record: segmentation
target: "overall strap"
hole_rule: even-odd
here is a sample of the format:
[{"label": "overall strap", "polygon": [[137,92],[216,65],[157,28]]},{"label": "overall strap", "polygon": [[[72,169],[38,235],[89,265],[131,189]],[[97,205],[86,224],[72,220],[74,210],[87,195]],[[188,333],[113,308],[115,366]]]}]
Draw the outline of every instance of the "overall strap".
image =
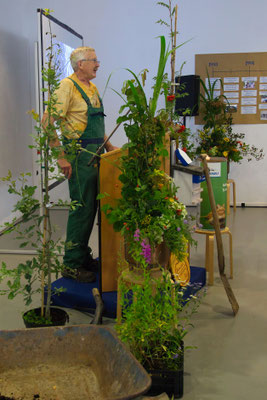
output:
[{"label": "overall strap", "polygon": [[87,95],[83,90],[73,79],[69,78],[67,79],[69,79],[73,82],[75,86],[80,93],[87,104],[88,107],[92,107],[89,97]]}]

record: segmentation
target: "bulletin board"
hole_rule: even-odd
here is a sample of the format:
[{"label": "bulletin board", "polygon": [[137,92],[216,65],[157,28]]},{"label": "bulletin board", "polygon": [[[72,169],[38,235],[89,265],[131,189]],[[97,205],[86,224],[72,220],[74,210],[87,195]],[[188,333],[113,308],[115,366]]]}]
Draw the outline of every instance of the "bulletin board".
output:
[{"label": "bulletin board", "polygon": [[[207,86],[207,76],[209,75],[212,84],[216,79],[215,90],[216,97],[222,94],[227,97],[228,102],[233,110],[233,123],[238,124],[267,124],[267,52],[258,52],[256,53],[243,53],[199,54],[195,55],[195,74],[200,76]],[[203,124],[200,110],[200,115],[195,118],[195,124]]]}]

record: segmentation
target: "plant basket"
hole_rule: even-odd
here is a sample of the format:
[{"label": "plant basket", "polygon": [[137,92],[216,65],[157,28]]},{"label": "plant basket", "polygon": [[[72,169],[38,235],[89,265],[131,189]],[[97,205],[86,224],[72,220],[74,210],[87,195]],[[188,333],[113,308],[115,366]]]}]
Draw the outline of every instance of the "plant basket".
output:
[{"label": "plant basket", "polygon": [[[176,398],[181,398],[183,395],[184,358],[184,344],[182,340],[181,345],[181,352],[177,360],[177,365],[175,370],[164,368],[159,367],[154,368],[145,367],[152,380],[152,384],[150,389],[147,395],[154,396],[159,395],[164,392],[168,394],[168,396]],[[155,367],[157,364],[155,360],[154,360]]]},{"label": "plant basket", "polygon": [[164,392],[169,396],[174,396],[174,398],[181,398],[183,395],[183,369],[175,371],[165,370],[147,370],[148,374],[150,375],[152,380],[152,384],[150,389],[146,395],[150,396],[154,396],[159,395]]},{"label": "plant basket", "polygon": [[35,321],[32,321],[27,318],[28,314],[34,312],[37,318],[41,316],[41,307],[30,310],[29,310],[23,314],[23,320],[26,327],[27,328],[36,328],[45,327],[58,326],[62,326],[66,324],[69,320],[69,317],[66,311],[58,308],[52,307],[50,308],[51,316],[51,323],[39,323]]}]

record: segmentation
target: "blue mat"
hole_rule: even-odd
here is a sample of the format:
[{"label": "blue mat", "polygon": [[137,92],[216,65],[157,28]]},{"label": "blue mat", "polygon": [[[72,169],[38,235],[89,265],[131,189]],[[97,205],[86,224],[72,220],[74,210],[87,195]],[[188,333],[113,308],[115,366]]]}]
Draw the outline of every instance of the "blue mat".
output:
[{"label": "blue mat", "polygon": [[[94,312],[96,306],[92,292],[92,288],[99,288],[99,277],[95,283],[80,283],[68,278],[60,278],[52,283],[52,291],[56,288],[63,288],[66,290],[58,295],[52,295],[52,304],[55,306],[77,309],[83,311]],[[190,267],[191,273],[190,285],[187,288],[185,292],[185,298],[187,298],[202,288],[206,283],[206,272],[204,268],[198,267]],[[117,298],[117,291],[110,292],[106,292],[102,293],[102,299],[105,307],[103,316],[111,318],[116,318]]]}]

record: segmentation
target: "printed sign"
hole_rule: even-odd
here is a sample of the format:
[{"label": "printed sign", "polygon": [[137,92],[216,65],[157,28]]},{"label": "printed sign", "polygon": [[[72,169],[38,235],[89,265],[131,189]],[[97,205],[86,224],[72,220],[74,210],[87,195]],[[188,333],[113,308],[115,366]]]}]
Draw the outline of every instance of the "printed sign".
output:
[{"label": "printed sign", "polygon": [[221,177],[221,163],[208,163],[208,167],[210,171],[210,177]]}]

